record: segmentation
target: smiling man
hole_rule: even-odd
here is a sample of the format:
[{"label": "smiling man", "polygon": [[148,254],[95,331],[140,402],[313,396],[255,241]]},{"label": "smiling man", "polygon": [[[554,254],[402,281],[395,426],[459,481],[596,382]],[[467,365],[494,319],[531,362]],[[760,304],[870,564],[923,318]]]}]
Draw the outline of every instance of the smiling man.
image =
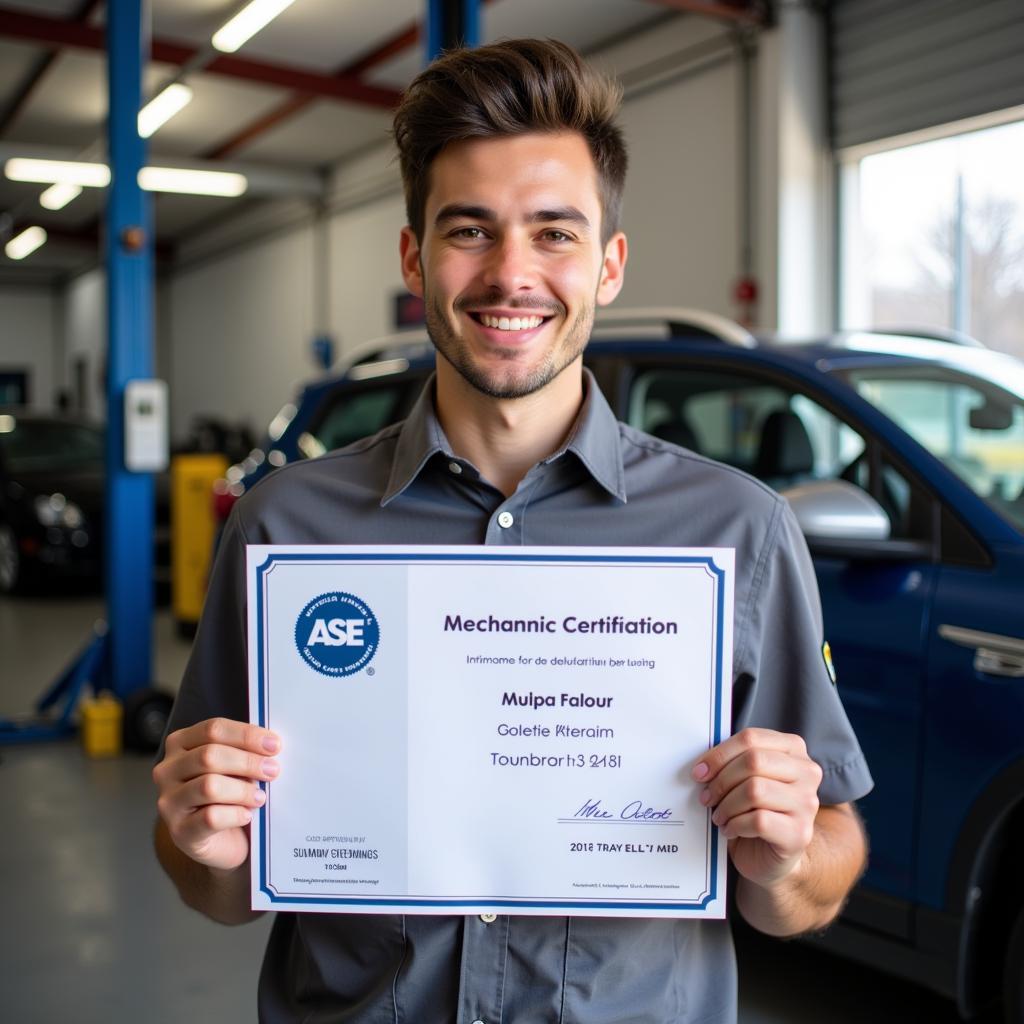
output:
[{"label": "smiling man", "polygon": [[[225,924],[249,921],[248,824],[263,795],[258,784],[288,770],[278,736],[246,723],[245,543],[731,546],[737,551],[733,702],[735,734],[688,768],[729,845],[740,912],[757,928],[780,935],[821,928],[836,914],[864,863],[865,839],[850,802],[870,790],[870,777],[822,658],[822,622],[811,562],[786,502],[749,477],[618,423],[581,362],[597,306],[611,302],[621,289],[628,248],[618,223],[627,156],[616,121],[619,92],[559,42],[520,40],[444,55],[413,82],[394,120],[409,218],[399,246],[407,286],[425,299],[429,332],[439,354],[436,376],[406,421],[343,450],[277,471],[237,504],[221,547],[197,640],[154,777],[160,789],[157,853],[187,903]],[[261,1021],[415,1022],[725,1024],[736,1019],[735,962],[727,922],[701,920],[278,914],[264,960],[259,999]]]}]

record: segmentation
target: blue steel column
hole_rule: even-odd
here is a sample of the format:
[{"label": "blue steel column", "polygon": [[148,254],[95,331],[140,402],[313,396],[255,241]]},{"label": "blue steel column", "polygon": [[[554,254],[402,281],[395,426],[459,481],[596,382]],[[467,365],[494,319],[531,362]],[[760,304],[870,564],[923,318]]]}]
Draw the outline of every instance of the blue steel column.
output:
[{"label": "blue steel column", "polygon": [[149,197],[140,190],[136,177],[146,158],[146,147],[137,130],[137,116],[140,109],[142,74],[149,47],[148,27],[143,27],[148,5],[144,0],[108,0],[107,9],[108,79],[109,105],[108,137],[112,179],[108,195],[105,248],[108,285],[107,444],[106,521],[106,580],[110,637],[109,661],[112,687],[121,698],[152,683],[152,662],[154,483],[151,473],[130,473],[125,469],[124,398],[126,381],[152,376],[153,248]]},{"label": "blue steel column", "polygon": [[471,48],[480,45],[480,0],[428,0],[427,23],[427,59],[428,63],[440,55],[443,50],[461,47]]}]

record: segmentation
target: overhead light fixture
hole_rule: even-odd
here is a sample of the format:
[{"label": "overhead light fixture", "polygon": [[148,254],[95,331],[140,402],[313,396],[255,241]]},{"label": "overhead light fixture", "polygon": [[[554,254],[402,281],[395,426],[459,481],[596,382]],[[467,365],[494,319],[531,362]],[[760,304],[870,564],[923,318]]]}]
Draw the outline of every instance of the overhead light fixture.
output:
[{"label": "overhead light fixture", "polygon": [[106,187],[110,181],[110,170],[106,164],[24,158],[11,158],[5,162],[5,174],[10,180],[26,182],[73,185],[87,187]]},{"label": "overhead light fixture", "polygon": [[71,184],[54,184],[40,195],[39,202],[44,208],[55,211],[63,208],[80,195],[82,191],[82,186]]},{"label": "overhead light fixture", "polygon": [[11,260],[22,260],[44,244],[47,238],[47,233],[42,227],[33,226],[26,229],[18,235],[8,241],[5,247],[5,253]]},{"label": "overhead light fixture", "polygon": [[235,52],[247,41],[292,4],[295,0],[252,0],[220,28],[213,36],[211,41],[213,46],[222,52],[231,53]]},{"label": "overhead light fixture", "polygon": [[141,188],[150,191],[227,197],[236,197],[245,193],[248,187],[248,181],[244,175],[231,172],[220,172],[180,168],[144,167],[139,172],[138,181]]},{"label": "overhead light fixture", "polygon": [[148,138],[184,108],[193,99],[193,91],[187,85],[180,83],[173,83],[164,89],[140,110],[138,116],[138,133],[143,138]]}]

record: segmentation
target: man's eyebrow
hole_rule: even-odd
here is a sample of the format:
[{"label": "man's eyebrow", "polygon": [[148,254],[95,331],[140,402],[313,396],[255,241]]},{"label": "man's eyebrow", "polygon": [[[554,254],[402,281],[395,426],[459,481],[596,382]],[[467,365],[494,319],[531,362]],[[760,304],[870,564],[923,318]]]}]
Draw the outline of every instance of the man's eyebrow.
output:
[{"label": "man's eyebrow", "polygon": [[[478,205],[461,203],[450,203],[440,208],[435,217],[435,226],[439,226],[448,221],[464,219],[485,222],[493,222],[497,220],[497,214],[493,209]],[[528,215],[527,222],[534,223],[568,222],[577,224],[583,228],[590,229],[590,223],[585,214],[573,205],[555,208],[538,210]]]},{"label": "man's eyebrow", "polygon": [[534,223],[544,223],[565,221],[577,224],[582,227],[589,228],[590,224],[589,219],[578,208],[570,206],[534,211],[527,220]]},{"label": "man's eyebrow", "polygon": [[477,205],[458,203],[452,203],[441,207],[435,218],[435,225],[440,225],[447,221],[458,219],[466,219],[492,222],[497,219],[497,215],[492,209]]}]

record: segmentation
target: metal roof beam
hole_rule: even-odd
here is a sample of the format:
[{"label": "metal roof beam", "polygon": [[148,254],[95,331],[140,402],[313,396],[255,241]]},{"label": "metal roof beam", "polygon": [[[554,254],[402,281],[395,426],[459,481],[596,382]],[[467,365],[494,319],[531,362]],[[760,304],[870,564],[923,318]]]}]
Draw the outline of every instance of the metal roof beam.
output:
[{"label": "metal roof beam", "polygon": [[689,13],[712,18],[741,25],[767,27],[771,24],[771,7],[767,0],[737,0],[733,3],[726,0],[647,0],[647,2],[684,13]]},{"label": "metal roof beam", "polygon": [[[371,85],[352,75],[326,75],[293,67],[231,55],[217,54],[201,67],[202,72],[265,84],[338,101],[357,103],[384,109],[394,109],[400,98],[400,91]],[[63,47],[96,51],[105,51],[105,30],[85,24],[32,14],[0,6],[0,37]],[[184,65],[194,61],[204,53],[203,49],[167,40],[153,39],[151,59],[160,63]]]}]

